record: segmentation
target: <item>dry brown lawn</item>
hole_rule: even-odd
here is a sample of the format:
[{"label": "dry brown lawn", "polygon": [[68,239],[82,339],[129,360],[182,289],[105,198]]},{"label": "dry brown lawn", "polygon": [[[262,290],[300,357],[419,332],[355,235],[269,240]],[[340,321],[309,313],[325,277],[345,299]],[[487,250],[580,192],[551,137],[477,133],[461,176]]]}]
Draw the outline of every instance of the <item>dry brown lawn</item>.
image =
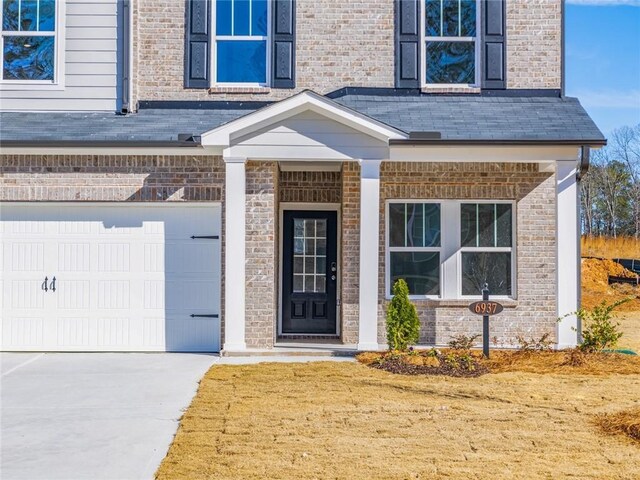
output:
[{"label": "dry brown lawn", "polygon": [[355,363],[324,362],[305,364],[266,364],[242,366],[214,366],[202,380],[198,394],[184,416],[174,442],[157,473],[157,479],[421,479],[441,478],[456,479],[638,479],[640,474],[640,447],[629,438],[602,434],[594,421],[597,414],[612,413],[640,406],[640,375],[587,376],[509,372],[469,379],[395,375]]},{"label": "dry brown lawn", "polygon": [[616,314],[616,318],[620,322],[620,326],[623,336],[619,341],[619,348],[629,348],[640,354],[640,312],[625,312]]},{"label": "dry brown lawn", "polygon": [[582,236],[581,243],[582,255],[586,257],[596,257],[613,259],[614,258],[624,258],[635,259],[640,258],[640,240],[630,237],[619,237],[615,238],[609,237],[596,237]]}]

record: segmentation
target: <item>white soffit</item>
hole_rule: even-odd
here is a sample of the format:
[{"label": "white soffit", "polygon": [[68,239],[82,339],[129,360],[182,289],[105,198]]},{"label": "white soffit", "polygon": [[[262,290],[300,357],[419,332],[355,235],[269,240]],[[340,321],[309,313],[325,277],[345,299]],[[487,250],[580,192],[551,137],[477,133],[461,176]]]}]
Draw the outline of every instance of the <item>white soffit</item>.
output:
[{"label": "white soffit", "polygon": [[409,136],[403,132],[337,103],[327,98],[310,91],[305,91],[289,98],[263,108],[257,111],[209,131],[201,135],[201,142],[203,146],[229,146],[235,138],[242,137],[293,116],[307,111],[311,111],[340,123],[385,142],[394,139],[405,139]]},{"label": "white soffit", "polygon": [[542,163],[569,160],[577,161],[580,157],[580,148],[575,146],[553,146],[527,145],[521,146],[487,145],[470,146],[462,145],[392,145],[390,149],[390,161],[423,162],[493,162],[508,163],[512,162],[527,163]]}]

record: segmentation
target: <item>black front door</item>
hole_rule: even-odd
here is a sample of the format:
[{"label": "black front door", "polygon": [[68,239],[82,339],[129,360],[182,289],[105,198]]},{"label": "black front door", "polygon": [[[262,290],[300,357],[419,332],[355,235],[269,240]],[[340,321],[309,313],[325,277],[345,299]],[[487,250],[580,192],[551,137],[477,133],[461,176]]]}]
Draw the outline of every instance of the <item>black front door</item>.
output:
[{"label": "black front door", "polygon": [[333,211],[284,211],[283,231],[282,334],[336,334],[337,250],[337,213]]}]

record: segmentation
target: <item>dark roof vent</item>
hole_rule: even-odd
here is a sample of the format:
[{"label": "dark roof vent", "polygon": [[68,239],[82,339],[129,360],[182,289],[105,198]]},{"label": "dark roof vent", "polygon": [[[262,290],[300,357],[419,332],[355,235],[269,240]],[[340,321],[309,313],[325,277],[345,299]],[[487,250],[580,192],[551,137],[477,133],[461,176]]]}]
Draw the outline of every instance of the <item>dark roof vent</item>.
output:
[{"label": "dark roof vent", "polygon": [[426,131],[422,132],[418,131],[419,132],[409,132],[409,139],[414,140],[440,140],[442,137],[441,132],[435,131]]}]

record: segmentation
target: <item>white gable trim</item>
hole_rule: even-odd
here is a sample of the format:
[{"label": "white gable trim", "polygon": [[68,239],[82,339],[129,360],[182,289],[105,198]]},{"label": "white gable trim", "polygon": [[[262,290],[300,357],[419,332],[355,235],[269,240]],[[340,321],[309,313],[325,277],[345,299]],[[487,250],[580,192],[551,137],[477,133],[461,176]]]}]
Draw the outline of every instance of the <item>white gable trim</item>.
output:
[{"label": "white gable trim", "polygon": [[209,131],[201,135],[201,145],[206,146],[218,146],[225,147],[230,146],[234,139],[251,133],[306,111],[311,111],[385,142],[394,139],[405,139],[409,136],[403,132],[337,103],[327,98],[310,91],[305,91],[298,94]]}]

